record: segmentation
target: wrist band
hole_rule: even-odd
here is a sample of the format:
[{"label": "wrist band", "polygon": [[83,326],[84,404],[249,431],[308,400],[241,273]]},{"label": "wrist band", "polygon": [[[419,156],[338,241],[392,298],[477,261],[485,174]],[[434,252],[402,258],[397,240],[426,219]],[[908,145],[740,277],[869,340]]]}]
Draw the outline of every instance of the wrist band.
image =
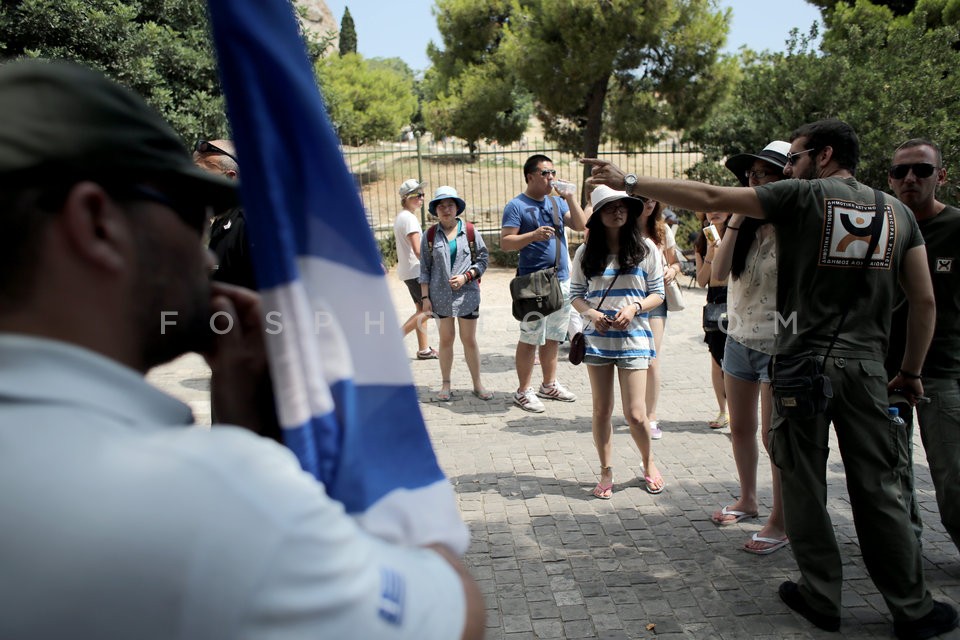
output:
[{"label": "wrist band", "polygon": [[740,228],[741,227],[727,226],[726,229],[731,230],[739,230]]},{"label": "wrist band", "polygon": [[921,379],[922,377],[921,375],[908,372],[900,368],[899,373],[904,377],[910,379]]},{"label": "wrist band", "polygon": [[705,264],[712,264],[712,261],[711,261],[704,259],[703,262]]}]

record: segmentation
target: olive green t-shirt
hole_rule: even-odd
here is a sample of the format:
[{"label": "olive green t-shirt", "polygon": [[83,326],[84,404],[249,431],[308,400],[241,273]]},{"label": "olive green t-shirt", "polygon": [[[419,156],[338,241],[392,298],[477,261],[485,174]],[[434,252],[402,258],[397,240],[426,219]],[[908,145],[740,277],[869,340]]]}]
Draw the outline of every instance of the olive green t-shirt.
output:
[{"label": "olive green t-shirt", "polygon": [[[960,209],[948,206],[932,218],[918,222],[919,228],[926,244],[928,263],[936,301],[936,322],[934,335],[923,366],[923,375],[935,378],[960,379]],[[890,356],[888,360],[888,371],[895,373],[902,359],[905,341],[908,309],[905,303],[894,313],[891,337]]]},{"label": "olive green t-shirt", "polygon": [[887,351],[892,311],[904,252],[924,243],[914,218],[903,204],[889,196],[884,196],[884,218],[877,247],[866,271],[862,262],[870,237],[869,231],[875,212],[875,191],[851,178],[828,178],[812,180],[784,180],[755,188],[763,209],[777,233],[778,271],[776,346],[777,353],[792,353],[809,350],[825,355],[843,312],[850,309],[831,354],[882,361]]}]

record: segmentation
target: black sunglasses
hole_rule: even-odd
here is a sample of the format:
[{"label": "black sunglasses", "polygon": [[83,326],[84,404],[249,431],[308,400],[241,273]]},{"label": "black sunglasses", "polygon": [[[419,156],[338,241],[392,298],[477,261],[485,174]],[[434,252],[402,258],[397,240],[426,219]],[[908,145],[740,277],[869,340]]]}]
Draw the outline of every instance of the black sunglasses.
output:
[{"label": "black sunglasses", "polygon": [[773,176],[778,177],[782,175],[782,173],[772,171],[762,170],[746,170],[744,173],[744,177],[748,179],[753,178],[759,180],[763,179],[768,176]]},{"label": "black sunglasses", "polygon": [[552,169],[544,169],[539,172],[541,176],[546,177],[550,176],[554,177],[557,175],[557,171]]},{"label": "black sunglasses", "polygon": [[209,206],[195,202],[186,203],[175,199],[162,193],[151,187],[138,184],[125,187],[123,191],[128,197],[157,203],[170,209],[186,224],[192,228],[203,231],[211,214],[211,210]]},{"label": "black sunglasses", "polygon": [[814,151],[814,147],[800,151],[796,152],[788,152],[786,155],[786,165],[788,166],[794,164],[799,156]]},{"label": "black sunglasses", "polygon": [[897,180],[901,180],[905,178],[911,170],[916,178],[921,179],[931,176],[938,167],[930,163],[916,163],[912,164],[899,164],[891,166],[889,170],[890,177]]},{"label": "black sunglasses", "polygon": [[209,154],[224,155],[232,159],[239,164],[238,159],[232,154],[205,140],[197,140],[195,147],[195,151],[202,154]]}]

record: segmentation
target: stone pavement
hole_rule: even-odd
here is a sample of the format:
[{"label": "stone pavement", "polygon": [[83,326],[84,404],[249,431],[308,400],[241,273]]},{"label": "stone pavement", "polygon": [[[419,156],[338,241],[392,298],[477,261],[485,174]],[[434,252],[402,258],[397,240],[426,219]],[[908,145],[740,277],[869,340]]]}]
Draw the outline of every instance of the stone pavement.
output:
[{"label": "stone pavement", "polygon": [[[704,290],[683,288],[688,309],[670,316],[663,352],[664,381],[658,413],[665,436],[654,444],[654,454],[667,486],[662,495],[648,495],[637,477],[640,458],[622,418],[614,417],[615,494],[608,502],[591,497],[599,468],[591,434],[591,402],[586,368],[569,365],[562,347],[558,378],[579,397],[575,403],[548,402],[544,414],[529,414],[512,405],[511,396],[517,385],[513,359],[518,330],[509,310],[508,269],[490,269],[484,277],[479,334],[484,384],[497,394],[489,403],[474,398],[459,342],[455,348],[452,402],[434,400],[440,381],[438,362],[410,360],[422,406],[441,464],[456,487],[460,507],[474,537],[466,561],[487,599],[488,639],[577,638],[830,638],[788,609],[775,594],[781,581],[798,577],[790,547],[761,558],[739,548],[762,524],[771,507],[768,463],[762,454],[760,474],[761,517],[721,529],[708,520],[711,512],[734,499],[739,489],[727,430],[713,431],[705,423],[717,412],[709,378],[709,359],[699,326]],[[892,625],[885,606],[863,567],[844,484],[843,467],[833,438],[828,472],[831,516],[845,560],[842,635],[852,638],[892,637]],[[928,586],[935,598],[960,604],[960,556],[941,526],[919,435],[915,442],[918,495],[924,519],[923,549]],[[192,405],[199,422],[209,422],[207,369],[197,356],[187,356],[150,374],[154,382]],[[387,276],[400,319],[413,309],[404,285],[391,273]],[[412,334],[405,342],[412,357],[417,347]],[[430,327],[431,344],[436,346],[436,330]],[[960,631],[943,636],[960,640]]]}]

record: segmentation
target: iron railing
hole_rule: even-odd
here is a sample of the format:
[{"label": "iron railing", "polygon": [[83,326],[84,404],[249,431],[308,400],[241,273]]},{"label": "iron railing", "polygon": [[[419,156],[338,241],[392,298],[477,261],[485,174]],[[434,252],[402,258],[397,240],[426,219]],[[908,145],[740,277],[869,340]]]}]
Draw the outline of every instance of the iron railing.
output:
[{"label": "iron railing", "polygon": [[[398,186],[409,177],[426,181],[424,206],[421,212],[421,222],[425,229],[433,220],[425,208],[434,190],[441,185],[452,185],[467,203],[464,217],[472,221],[488,242],[498,245],[501,216],[504,205],[524,189],[522,166],[531,154],[542,153],[552,158],[559,177],[583,186],[583,166],[577,162],[577,157],[540,142],[522,142],[509,145],[483,144],[472,152],[461,143],[417,138],[411,140],[360,148],[343,148],[343,154],[356,182],[371,227],[378,241],[392,236],[393,221],[400,208]],[[600,148],[598,157],[612,161],[622,168],[643,175],[659,177],[679,177],[702,157],[699,151],[681,145],[675,141],[667,141],[652,149],[640,151],[605,145]],[[581,240],[575,235],[569,239],[575,243]]]}]

